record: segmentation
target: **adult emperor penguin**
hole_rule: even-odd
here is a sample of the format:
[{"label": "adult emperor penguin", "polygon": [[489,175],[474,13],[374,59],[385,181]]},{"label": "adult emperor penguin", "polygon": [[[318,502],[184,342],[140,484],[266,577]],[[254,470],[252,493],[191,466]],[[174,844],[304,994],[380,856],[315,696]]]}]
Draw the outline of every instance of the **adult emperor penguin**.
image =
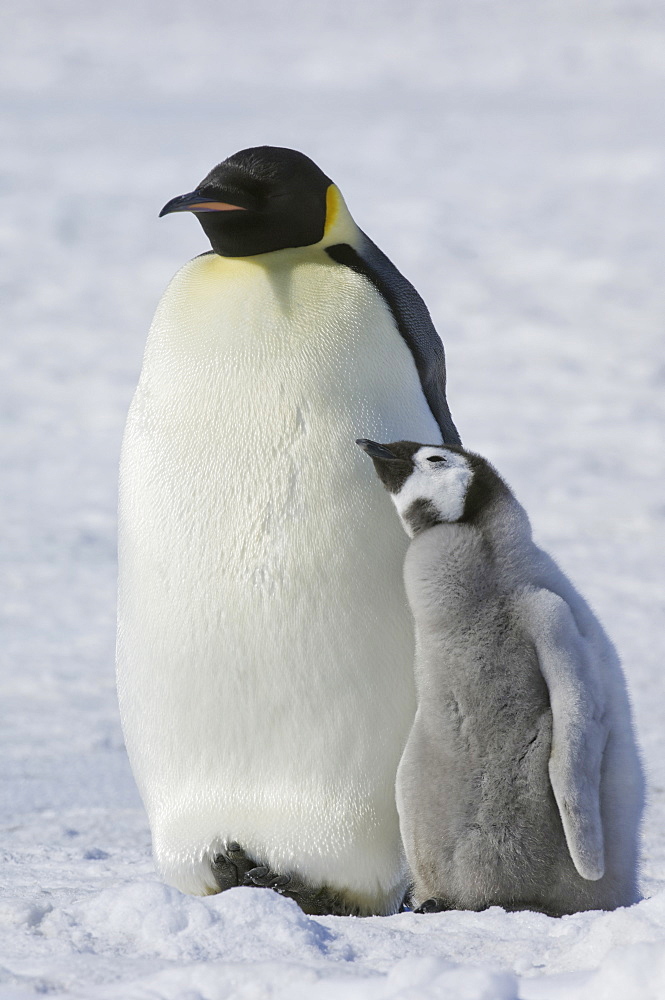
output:
[{"label": "adult emperor penguin", "polygon": [[382,445],[370,440],[359,440],[392,498],[411,542],[404,565],[406,591],[415,622],[418,710],[398,772],[397,800],[405,849],[413,877],[413,901],[424,911],[459,908],[479,910],[492,905],[540,910],[553,915],[628,905],[637,900],[639,826],[643,804],[643,778],[622,671],[614,647],[588,606],[554,562],[533,543],[527,514],[487,460],[458,447],[427,446],[406,441]]},{"label": "adult emperor penguin", "polygon": [[401,578],[402,532],[387,512],[377,514],[377,481],[352,440],[359,426],[378,437],[411,436],[458,442],[446,400],[444,351],[424,304],[411,285],[355,224],[338,189],[309,158],[291,149],[260,147],[241,151],[214,168],[193,192],[171,200],[160,213],[194,212],[213,248],[185,265],[172,280],[156,311],[124,437],[120,479],[118,688],[128,755],[149,816],[158,871],[184,892],[207,894],[242,883],[276,886],[311,912],[390,914],[400,906],[407,880],[394,797],[395,773],[414,714],[413,633]]}]

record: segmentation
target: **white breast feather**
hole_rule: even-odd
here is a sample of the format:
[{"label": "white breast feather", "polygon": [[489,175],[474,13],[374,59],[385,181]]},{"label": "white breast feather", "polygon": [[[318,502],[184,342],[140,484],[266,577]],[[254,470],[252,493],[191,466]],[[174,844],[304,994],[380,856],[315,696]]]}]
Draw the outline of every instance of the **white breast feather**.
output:
[{"label": "white breast feather", "polygon": [[414,714],[412,631],[401,578],[406,540],[381,486],[354,442],[355,438],[440,440],[440,432],[423,399],[415,365],[380,296],[369,283],[315,249],[234,261],[207,254],[189,263],[175,277],[158,308],[148,342],[142,376],[128,419],[121,469],[118,683],[127,748],[151,821],[157,865],[165,878],[186,892],[214,890],[208,861],[225,839],[236,839],[260,860],[332,885],[353,885],[371,895],[393,892],[404,876],[394,795],[395,770]]}]

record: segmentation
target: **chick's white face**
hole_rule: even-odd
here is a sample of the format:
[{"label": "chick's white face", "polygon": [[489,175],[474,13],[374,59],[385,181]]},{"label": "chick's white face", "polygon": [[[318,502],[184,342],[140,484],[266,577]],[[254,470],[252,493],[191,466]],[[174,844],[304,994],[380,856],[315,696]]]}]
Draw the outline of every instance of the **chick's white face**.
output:
[{"label": "chick's white face", "polygon": [[413,470],[402,486],[392,497],[405,529],[412,538],[424,520],[451,522],[457,521],[463,514],[466,496],[472,477],[472,469],[467,459],[462,455],[442,447],[423,446],[413,456]]}]

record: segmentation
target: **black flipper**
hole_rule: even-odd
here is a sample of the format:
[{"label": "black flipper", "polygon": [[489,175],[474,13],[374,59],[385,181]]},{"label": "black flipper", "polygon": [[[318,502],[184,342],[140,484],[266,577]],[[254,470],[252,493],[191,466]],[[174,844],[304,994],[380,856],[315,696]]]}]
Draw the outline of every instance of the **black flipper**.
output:
[{"label": "black flipper", "polygon": [[411,283],[401,274],[390,260],[367,236],[362,233],[363,241],[359,252],[348,244],[338,244],[326,248],[327,254],[337,262],[364,276],[377,290],[389,307],[399,331],[413,356],[425,397],[432,413],[440,428],[443,442],[447,444],[461,445],[461,439],[452,419],[446,397],[446,372],[444,347],[433,324],[426,305]]}]

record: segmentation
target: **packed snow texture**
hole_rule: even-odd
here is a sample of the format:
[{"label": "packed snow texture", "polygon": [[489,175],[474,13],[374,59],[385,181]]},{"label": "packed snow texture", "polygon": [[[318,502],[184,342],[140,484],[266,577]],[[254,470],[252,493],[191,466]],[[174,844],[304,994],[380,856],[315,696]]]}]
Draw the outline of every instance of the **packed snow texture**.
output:
[{"label": "packed snow texture", "polygon": [[[3,249],[2,546],[2,887],[0,891],[0,996],[202,1000],[244,998],[526,1000],[665,996],[665,735],[663,697],[664,582],[663,411],[665,404],[663,236],[665,229],[665,8],[655,0],[389,0],[343,4],[329,0],[189,0],[119,0],[103,5],[74,0],[5,0],[1,15],[0,241]],[[148,826],[124,754],[113,681],[116,470],[124,417],[138,375],[144,339],[157,298],[177,266],[207,246],[193,217],[156,218],[165,201],[192,188],[214,163],[241,147],[265,143],[302,148],[339,184],[357,221],[422,291],[447,346],[451,408],[466,444],[494,461],[530,512],[537,540],[555,556],[595,607],[623,656],[648,771],[650,798],[644,833],[644,901],[630,909],[553,919],[535,913],[465,912],[363,919],[306,917],[292,902],[266,890],[237,889],[216,897],[192,899],[158,883],[152,867]]]}]

